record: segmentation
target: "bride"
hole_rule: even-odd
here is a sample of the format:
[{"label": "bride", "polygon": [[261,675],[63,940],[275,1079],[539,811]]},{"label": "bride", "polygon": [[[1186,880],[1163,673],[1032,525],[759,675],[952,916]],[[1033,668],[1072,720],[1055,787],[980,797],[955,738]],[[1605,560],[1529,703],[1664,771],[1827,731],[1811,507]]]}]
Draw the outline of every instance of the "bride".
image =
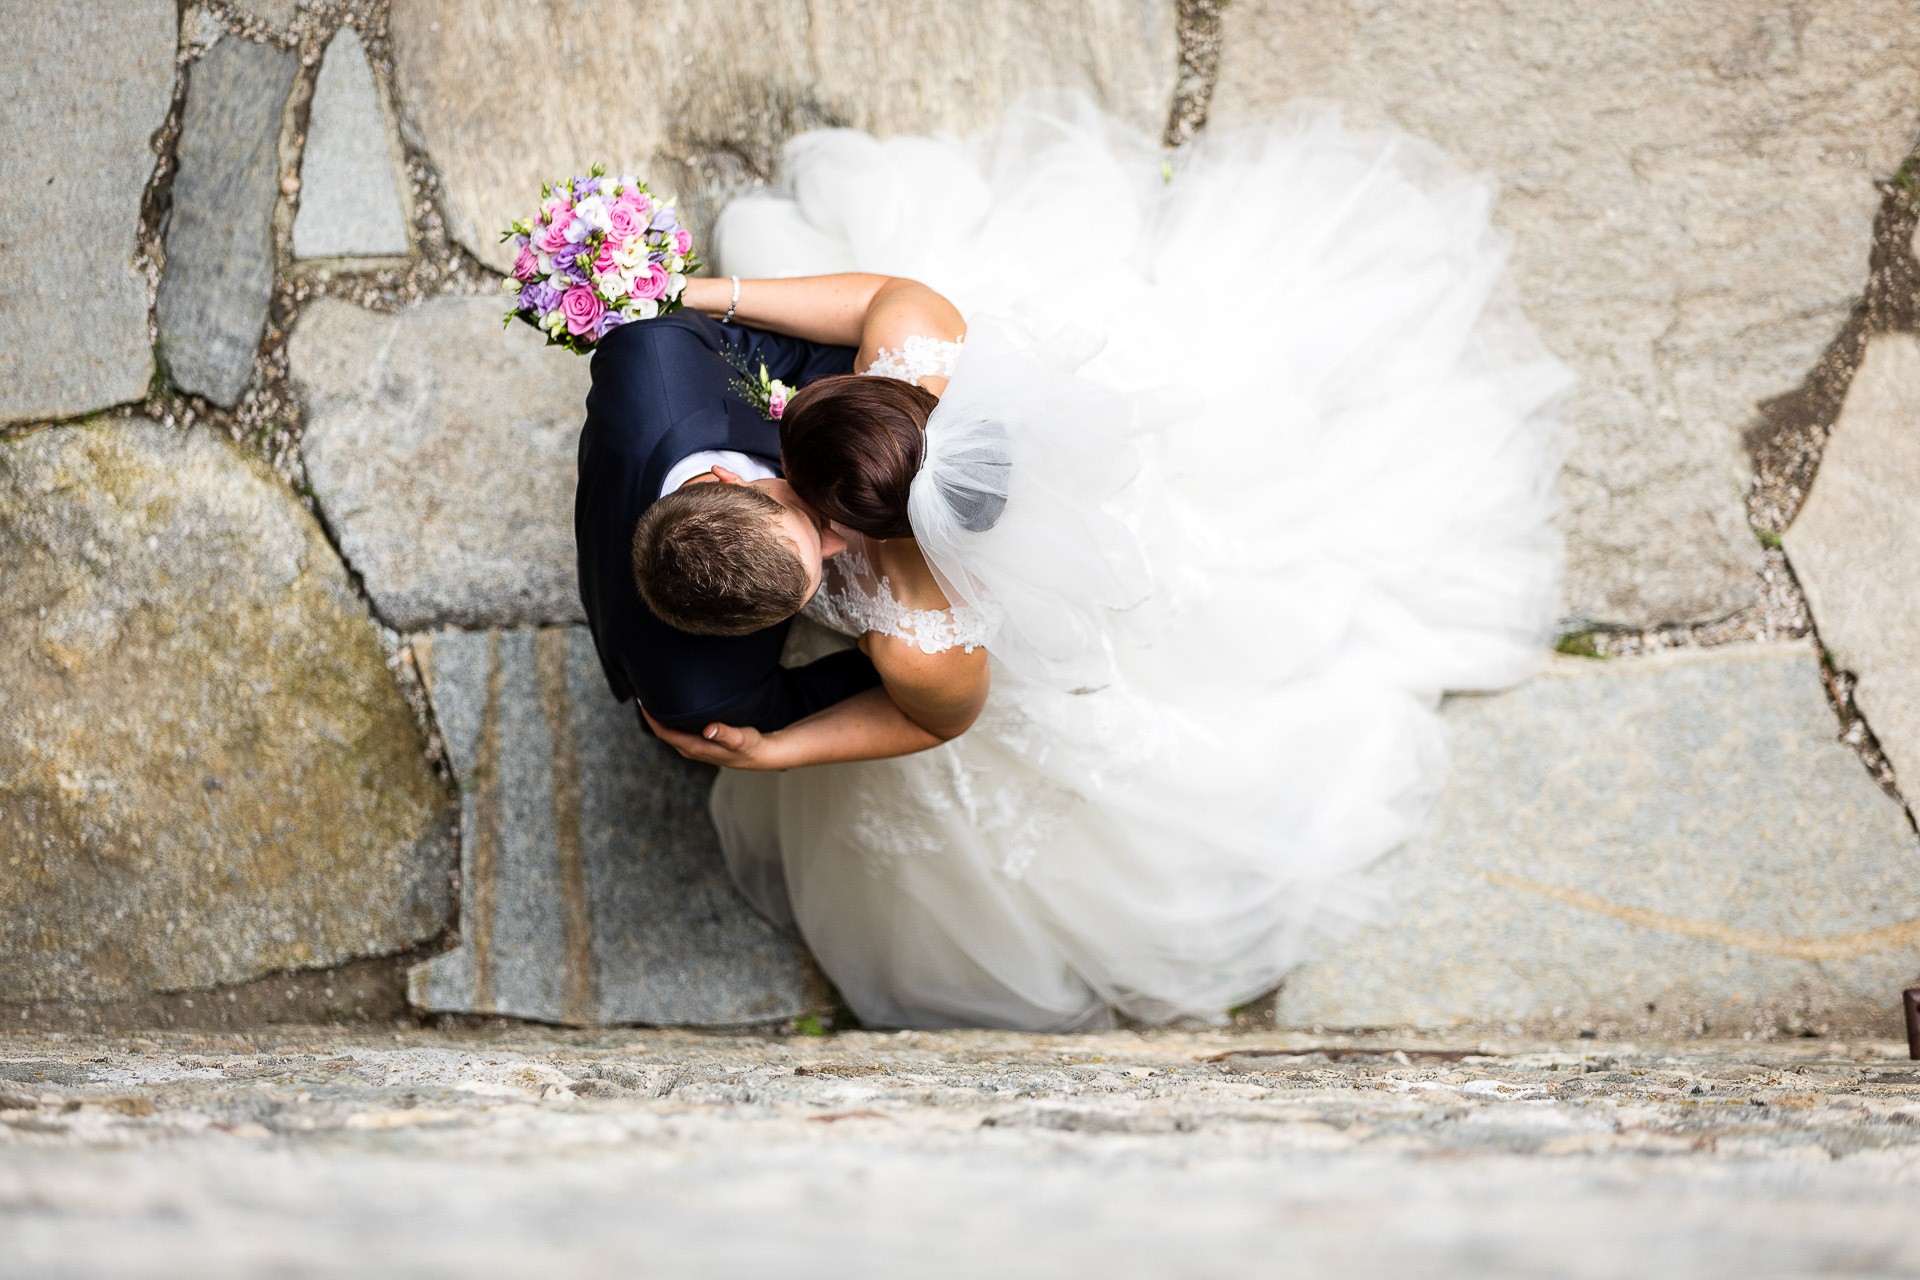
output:
[{"label": "bride", "polygon": [[[711,725],[702,736],[660,730],[685,755],[725,765],[711,806],[735,880],[757,907],[798,930],[867,1025],[1047,1029],[1217,1016],[1270,988],[1376,897],[1363,872],[1415,832],[1444,769],[1440,695],[1509,685],[1529,672],[1551,631],[1559,546],[1549,529],[1555,450],[1549,406],[1567,381],[1502,290],[1505,246],[1489,227],[1490,191],[1404,135],[1347,132],[1331,113],[1304,111],[1256,130],[1218,133],[1169,157],[1080,99],[1030,99],[981,140],[810,133],[789,144],[785,184],[734,202],[716,233],[737,288],[739,320],[857,347],[856,373],[802,390],[781,421],[788,481],[822,521],[829,560],[805,613],[871,655],[885,685],[886,715],[850,742],[848,718],[764,733]],[[717,313],[728,309],[729,279],[690,282],[688,303]]]}]

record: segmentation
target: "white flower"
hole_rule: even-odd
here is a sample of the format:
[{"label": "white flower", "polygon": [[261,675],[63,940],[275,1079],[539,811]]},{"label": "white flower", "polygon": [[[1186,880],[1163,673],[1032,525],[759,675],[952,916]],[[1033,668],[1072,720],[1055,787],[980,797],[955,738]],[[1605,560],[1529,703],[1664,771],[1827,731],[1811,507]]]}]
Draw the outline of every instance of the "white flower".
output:
[{"label": "white flower", "polygon": [[522,282],[515,278],[510,276],[502,281],[502,291],[509,294],[518,294],[522,287]]},{"label": "white flower", "polygon": [[678,272],[669,274],[665,296],[669,298],[678,298],[686,286],[687,276]]},{"label": "white flower", "polygon": [[658,315],[659,311],[658,303],[652,299],[638,298],[633,301],[632,312],[637,319],[651,319]]},{"label": "white flower", "polygon": [[[576,225],[583,224],[601,232],[610,231],[611,225],[606,203],[601,196],[596,194],[579,201],[574,207]],[[572,227],[569,231],[570,239]]]}]

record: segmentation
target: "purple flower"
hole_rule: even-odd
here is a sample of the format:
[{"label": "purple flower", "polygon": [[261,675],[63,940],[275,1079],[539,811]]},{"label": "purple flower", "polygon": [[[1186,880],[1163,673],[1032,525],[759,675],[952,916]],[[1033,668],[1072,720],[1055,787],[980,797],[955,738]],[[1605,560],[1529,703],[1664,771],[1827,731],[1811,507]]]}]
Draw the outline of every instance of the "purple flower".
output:
[{"label": "purple flower", "polygon": [[576,199],[600,192],[602,181],[599,177],[586,176],[574,178],[573,189]]},{"label": "purple flower", "polygon": [[603,339],[614,329],[629,322],[633,317],[617,311],[610,310],[601,316],[594,335],[595,341]]},{"label": "purple flower", "polygon": [[671,206],[662,205],[655,213],[649,224],[650,231],[670,232],[678,227],[677,219]]},{"label": "purple flower", "polygon": [[543,316],[557,305],[561,292],[545,280],[541,280],[527,284],[523,287],[519,296],[523,308],[531,309],[538,315]]},{"label": "purple flower", "polygon": [[594,255],[583,245],[567,247],[553,255],[554,272],[574,284],[583,284],[589,281],[588,267]]}]

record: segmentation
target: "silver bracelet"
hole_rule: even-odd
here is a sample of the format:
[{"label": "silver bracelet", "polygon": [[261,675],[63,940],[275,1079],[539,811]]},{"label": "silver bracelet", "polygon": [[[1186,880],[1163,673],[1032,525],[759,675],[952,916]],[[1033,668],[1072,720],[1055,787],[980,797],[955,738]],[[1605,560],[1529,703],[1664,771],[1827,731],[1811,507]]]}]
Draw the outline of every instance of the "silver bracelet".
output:
[{"label": "silver bracelet", "polygon": [[736,312],[740,295],[740,281],[738,276],[731,276],[732,284],[731,301],[725,313],[719,323],[731,323]]}]

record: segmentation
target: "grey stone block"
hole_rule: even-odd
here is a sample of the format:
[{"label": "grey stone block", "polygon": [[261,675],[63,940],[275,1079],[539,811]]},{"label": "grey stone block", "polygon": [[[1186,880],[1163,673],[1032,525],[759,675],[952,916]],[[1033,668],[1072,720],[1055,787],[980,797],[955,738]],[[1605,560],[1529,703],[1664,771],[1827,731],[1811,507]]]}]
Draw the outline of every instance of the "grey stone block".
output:
[{"label": "grey stone block", "polygon": [[388,670],[379,642],[320,528],[278,481],[213,431],[182,432],[138,420],[51,429],[0,443],[0,805],[0,1000],[112,998],[249,980],[264,973],[394,953],[439,934],[451,917],[452,806],[425,762],[419,731]]},{"label": "grey stone block", "polygon": [[791,1017],[820,1005],[816,981],[799,947],[754,913],[733,889],[705,809],[713,771],[687,762],[644,735],[633,708],[613,701],[584,628],[438,633],[417,645],[463,794],[461,947],[412,971],[411,999],[425,1011],[492,1012],[556,1023],[742,1024]]},{"label": "grey stone block", "polygon": [[1466,1024],[1673,1029],[1688,1034],[1825,1027],[1835,1034],[1898,1035],[1897,991],[1920,969],[1920,846],[1897,804],[1880,791],[1838,734],[1808,645],[1738,647],[1619,662],[1561,659],[1550,673],[1506,695],[1455,698],[1446,709],[1454,746],[1451,780],[1430,830],[1386,869],[1401,896],[1397,910],[1287,980],[1276,1011],[1284,1025],[1445,1027]]},{"label": "grey stone block", "polygon": [[288,344],[291,379],[308,413],[302,448],[310,482],[350,564],[359,571],[385,622],[406,631],[445,626],[533,625],[581,620],[571,519],[578,435],[589,381],[587,360],[545,347],[538,333],[521,324],[502,330],[503,299],[492,297],[440,297],[395,315],[378,314],[327,298],[308,306]]},{"label": "grey stone block", "polygon": [[368,60],[357,31],[343,27],[327,46],[315,86],[302,162],[300,203],[293,229],[292,247],[295,258],[398,256],[409,252],[409,236],[396,153]]},{"label": "grey stone block", "polygon": [[174,385],[227,407],[234,405],[248,384],[270,301],[274,273],[273,210],[279,195],[278,143],[284,108],[297,66],[294,54],[234,38],[222,38],[192,67],[178,151],[179,167],[173,186],[173,205],[166,233],[166,265],[156,304],[162,362]]},{"label": "grey stone block", "polygon": [[1498,219],[1514,236],[1513,267],[1523,302],[1551,345],[1581,376],[1570,406],[1576,433],[1564,483],[1571,532],[1567,607],[1582,618],[1635,625],[1719,617],[1752,602],[1761,554],[1742,513],[1751,467],[1739,442],[1761,402],[1796,388],[1841,327],[1864,284],[1879,179],[1897,169],[1913,142],[1920,59],[1911,0],[1838,0],[1806,7],[1769,0],[1706,0],[1623,11],[1614,6],[1480,0],[1435,4],[1356,4],[1341,0],[1237,0],[1224,10],[1220,80],[1211,106],[1214,124],[1258,119],[1300,95],[1338,103],[1361,121],[1391,120],[1432,140],[1502,185]]},{"label": "grey stone block", "polygon": [[[884,133],[979,130],[1025,90],[1080,87],[1149,131],[1164,127],[1177,67],[1172,0],[930,0],[880,5],[844,0],[760,0],[747,8],[683,0],[646,5],[526,4],[519,0],[395,0],[391,20],[398,91],[442,178],[452,234],[484,261],[504,272],[514,256],[497,242],[500,229],[533,211],[541,181],[571,175],[597,159],[648,178],[656,191],[680,196],[690,227],[706,228],[721,197],[770,175],[780,145],[798,129],[841,123]],[[617,108],[581,110],[580,103],[617,104]]]},{"label": "grey stone block", "polygon": [[66,417],[143,397],[152,373],[152,356],[147,327],[147,284],[132,264],[143,191],[155,164],[150,137],[165,121],[171,100],[177,15],[173,0],[79,0],[69,4],[9,5],[0,53],[0,209],[0,328],[0,422]]},{"label": "grey stone block", "polygon": [[1789,558],[1806,593],[1820,637],[1840,667],[1857,675],[1855,703],[1872,729],[1910,799],[1920,793],[1920,338],[1901,333],[1878,336],[1870,344],[1824,451],[1811,493],[1785,537]]}]

